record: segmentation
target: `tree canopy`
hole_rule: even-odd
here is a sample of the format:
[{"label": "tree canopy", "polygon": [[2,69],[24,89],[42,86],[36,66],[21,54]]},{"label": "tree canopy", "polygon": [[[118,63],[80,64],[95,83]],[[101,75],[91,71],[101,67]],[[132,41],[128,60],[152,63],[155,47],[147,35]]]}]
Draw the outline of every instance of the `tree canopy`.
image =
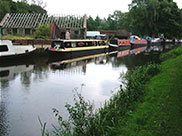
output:
[{"label": "tree canopy", "polygon": [[0,0],[0,21],[2,20],[6,13],[47,13],[47,11],[42,7],[41,7],[43,3],[42,4],[39,0],[38,3],[36,0],[32,1],[34,3],[30,4],[32,5],[28,4],[27,0],[23,0],[21,1],[15,2],[11,0]]}]

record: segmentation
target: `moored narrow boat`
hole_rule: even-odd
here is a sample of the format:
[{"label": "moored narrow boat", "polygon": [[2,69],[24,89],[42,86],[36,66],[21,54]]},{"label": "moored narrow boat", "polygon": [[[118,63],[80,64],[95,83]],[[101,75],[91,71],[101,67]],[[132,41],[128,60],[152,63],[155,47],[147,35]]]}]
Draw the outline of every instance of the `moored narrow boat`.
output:
[{"label": "moored narrow boat", "polygon": [[147,40],[143,39],[141,39],[137,36],[133,35],[135,36],[131,36],[130,38],[131,48],[136,48],[144,46],[147,46],[148,43]]},{"label": "moored narrow boat", "polygon": [[108,46],[105,40],[86,39],[81,39],[79,40],[54,40],[52,43],[50,48],[48,48],[48,50],[49,54],[54,56],[69,55],[69,56],[72,55],[76,56],[89,55],[94,53],[103,52],[107,52],[109,47],[109,44]]},{"label": "moored narrow boat", "polygon": [[130,47],[130,40],[124,39],[114,39],[110,40],[109,44],[111,48],[121,48],[119,47],[123,48]]},{"label": "moored narrow boat", "polygon": [[31,45],[20,45],[16,44],[15,46],[12,42],[13,41],[7,40],[0,40],[0,60],[2,61],[13,60],[22,59],[26,59],[26,57],[30,57],[32,54],[36,49],[36,48]]}]

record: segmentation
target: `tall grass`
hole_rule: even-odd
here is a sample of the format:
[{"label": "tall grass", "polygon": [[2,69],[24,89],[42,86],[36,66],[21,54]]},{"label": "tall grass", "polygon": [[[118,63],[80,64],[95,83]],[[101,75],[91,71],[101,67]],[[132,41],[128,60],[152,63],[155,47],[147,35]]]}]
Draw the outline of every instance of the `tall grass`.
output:
[{"label": "tall grass", "polygon": [[41,131],[45,133],[43,135],[67,136],[102,136],[113,135],[110,133],[113,133],[116,126],[121,122],[131,113],[135,110],[135,106],[138,101],[142,101],[142,97],[144,93],[144,84],[153,76],[159,72],[158,65],[154,64],[148,64],[150,65],[140,66],[138,67],[134,70],[130,71],[125,75],[121,76],[125,79],[124,83],[126,87],[125,88],[124,90],[122,86],[121,86],[119,91],[114,95],[110,98],[110,100],[105,102],[104,106],[100,108],[94,112],[93,106],[87,101],[86,102],[79,92],[74,98],[74,102],[75,101],[74,105],[66,104],[65,106],[67,109],[69,113],[69,118],[68,120],[64,120],[57,109],[53,109],[53,111],[58,119],[59,126],[57,127],[54,126],[54,130],[51,132]]}]

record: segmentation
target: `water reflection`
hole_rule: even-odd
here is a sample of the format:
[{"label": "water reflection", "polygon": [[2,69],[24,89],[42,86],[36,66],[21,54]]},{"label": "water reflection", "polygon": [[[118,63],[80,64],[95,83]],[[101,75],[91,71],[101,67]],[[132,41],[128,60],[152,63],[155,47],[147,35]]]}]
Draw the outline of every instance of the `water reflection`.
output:
[{"label": "water reflection", "polygon": [[66,119],[67,113],[64,106],[67,103],[73,104],[73,90],[82,91],[82,95],[88,100],[95,102],[95,106],[99,107],[104,101],[109,99],[111,95],[117,91],[121,83],[120,74],[125,73],[128,69],[132,69],[136,66],[145,64],[152,61],[158,61],[158,54],[153,54],[150,52],[159,52],[164,50],[154,48],[142,47],[142,48],[98,54],[76,58],[63,58],[56,60],[51,60],[46,57],[35,58],[34,60],[25,63],[17,62],[17,64],[0,64],[0,84],[1,88],[0,92],[1,96],[0,103],[0,132],[2,136],[31,136],[40,135],[40,125],[37,117],[40,116],[42,120],[48,123],[47,128],[52,128],[51,124],[56,124],[56,118],[53,118],[52,108],[56,108],[60,110],[61,113]]}]

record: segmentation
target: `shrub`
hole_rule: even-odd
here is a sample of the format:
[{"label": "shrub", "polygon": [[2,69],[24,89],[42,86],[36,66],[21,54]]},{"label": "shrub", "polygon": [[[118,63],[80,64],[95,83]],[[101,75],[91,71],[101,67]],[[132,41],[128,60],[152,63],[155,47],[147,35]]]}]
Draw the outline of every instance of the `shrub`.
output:
[{"label": "shrub", "polygon": [[40,38],[45,39],[49,38],[50,34],[50,25],[48,24],[43,24],[45,25],[41,25],[37,28],[36,29],[35,33],[33,34],[35,34],[35,38]]},{"label": "shrub", "polygon": [[160,58],[163,62],[164,61],[170,58],[174,58],[182,54],[182,46],[181,46],[177,48],[169,51],[169,52],[161,54]]}]

